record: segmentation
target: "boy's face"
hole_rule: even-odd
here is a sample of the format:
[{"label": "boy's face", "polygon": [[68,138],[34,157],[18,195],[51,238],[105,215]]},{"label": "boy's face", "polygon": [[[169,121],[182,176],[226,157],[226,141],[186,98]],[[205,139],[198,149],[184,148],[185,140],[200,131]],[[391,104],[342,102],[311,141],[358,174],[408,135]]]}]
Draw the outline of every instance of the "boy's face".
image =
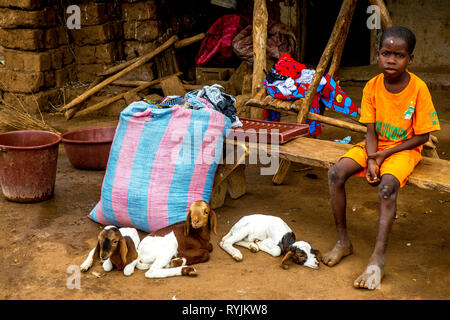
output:
[{"label": "boy's face", "polygon": [[412,63],[413,55],[408,53],[408,48],[407,44],[403,39],[395,37],[387,37],[383,42],[381,47],[378,52],[378,64],[383,73],[386,78],[390,79],[394,79],[399,77],[405,72],[407,67]]}]

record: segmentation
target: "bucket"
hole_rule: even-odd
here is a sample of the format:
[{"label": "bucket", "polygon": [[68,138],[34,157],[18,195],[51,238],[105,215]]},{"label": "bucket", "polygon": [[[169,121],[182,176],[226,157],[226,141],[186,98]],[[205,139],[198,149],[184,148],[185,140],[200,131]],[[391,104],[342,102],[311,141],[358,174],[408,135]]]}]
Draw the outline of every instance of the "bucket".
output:
[{"label": "bucket", "polygon": [[62,136],[62,142],[67,156],[71,164],[77,169],[92,170],[105,170],[107,166],[110,150],[117,126],[110,126],[108,127],[104,127],[85,129],[64,133]]},{"label": "bucket", "polygon": [[3,194],[6,199],[17,202],[36,202],[46,200],[53,196],[56,176],[58,152],[58,148],[61,138],[58,134],[46,131],[34,130],[25,130],[23,131],[15,131],[0,134],[0,183]]}]

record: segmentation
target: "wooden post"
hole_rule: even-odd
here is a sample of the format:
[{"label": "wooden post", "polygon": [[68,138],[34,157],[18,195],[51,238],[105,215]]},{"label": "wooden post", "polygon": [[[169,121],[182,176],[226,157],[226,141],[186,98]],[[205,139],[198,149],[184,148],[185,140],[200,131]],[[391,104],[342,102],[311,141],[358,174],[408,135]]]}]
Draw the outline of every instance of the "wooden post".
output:
[{"label": "wooden post", "polygon": [[[267,33],[268,12],[267,9],[266,0],[254,0],[253,17],[253,65],[252,88],[252,96],[254,96],[261,87],[265,77],[263,70],[266,69],[266,55]],[[262,119],[262,110],[254,108],[251,108],[250,113],[252,119]]]},{"label": "wooden post", "polygon": [[370,0],[370,3],[379,7],[380,8],[381,22],[382,29],[385,30],[393,26],[392,20],[385,4],[383,0]]},{"label": "wooden post", "polygon": [[298,42],[298,46],[300,51],[300,55],[298,57],[299,61],[304,61],[305,56],[306,40],[306,31],[307,33],[306,27],[307,5],[307,0],[302,0],[297,2],[297,9],[298,17],[300,21],[298,28],[302,28],[300,30],[300,39]]},{"label": "wooden post", "polygon": [[[307,108],[311,105],[315,94],[321,79],[324,73],[333,52],[344,27],[345,24],[351,22],[350,10],[353,4],[357,0],[344,0],[339,13],[334,27],[326,47],[322,55],[312,80],[302,104],[302,109]],[[304,116],[299,113],[297,120],[298,124],[305,120],[299,117]]]},{"label": "wooden post", "polygon": [[342,55],[351,24],[353,14],[356,6],[357,0],[353,1],[350,7],[348,15],[349,18],[347,24],[346,22],[344,26],[335,49],[334,52],[330,68],[328,73],[329,73],[332,78],[334,78],[338,69],[340,65]]}]

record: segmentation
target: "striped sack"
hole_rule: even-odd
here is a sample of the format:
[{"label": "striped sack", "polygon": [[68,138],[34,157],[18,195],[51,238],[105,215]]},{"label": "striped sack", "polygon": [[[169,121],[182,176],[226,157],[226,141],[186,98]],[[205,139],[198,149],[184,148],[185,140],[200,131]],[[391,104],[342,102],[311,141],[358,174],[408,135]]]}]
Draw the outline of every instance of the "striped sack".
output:
[{"label": "striped sack", "polygon": [[224,139],[231,127],[231,121],[221,113],[205,106],[197,110],[180,107],[158,108],[158,106],[139,101],[131,104],[121,112],[119,122],[112,145],[102,187],[100,200],[89,215],[91,219],[102,224],[137,228],[146,232],[151,232],[186,219],[188,209],[191,203],[198,200],[209,202],[216,168],[222,157]]}]

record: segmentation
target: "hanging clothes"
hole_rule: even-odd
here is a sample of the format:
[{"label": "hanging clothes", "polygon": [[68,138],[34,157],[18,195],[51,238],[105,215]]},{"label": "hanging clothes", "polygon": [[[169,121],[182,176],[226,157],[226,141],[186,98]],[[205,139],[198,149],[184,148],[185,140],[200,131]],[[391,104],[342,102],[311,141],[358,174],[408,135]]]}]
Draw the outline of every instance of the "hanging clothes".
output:
[{"label": "hanging clothes", "polygon": [[[268,94],[277,99],[286,100],[295,100],[305,98],[306,94],[316,70],[308,69],[302,64],[292,59],[289,54],[284,54],[278,61],[270,73],[266,73],[266,77],[263,84]],[[344,92],[333,78],[327,73],[321,80],[313,99],[309,112],[319,114],[320,112],[320,101],[324,106],[336,111],[353,116],[357,116],[358,109],[349,96]],[[320,122],[307,120],[307,122],[310,126],[310,135],[316,135],[322,132]],[[265,118],[276,118],[269,112],[265,112]]]}]

